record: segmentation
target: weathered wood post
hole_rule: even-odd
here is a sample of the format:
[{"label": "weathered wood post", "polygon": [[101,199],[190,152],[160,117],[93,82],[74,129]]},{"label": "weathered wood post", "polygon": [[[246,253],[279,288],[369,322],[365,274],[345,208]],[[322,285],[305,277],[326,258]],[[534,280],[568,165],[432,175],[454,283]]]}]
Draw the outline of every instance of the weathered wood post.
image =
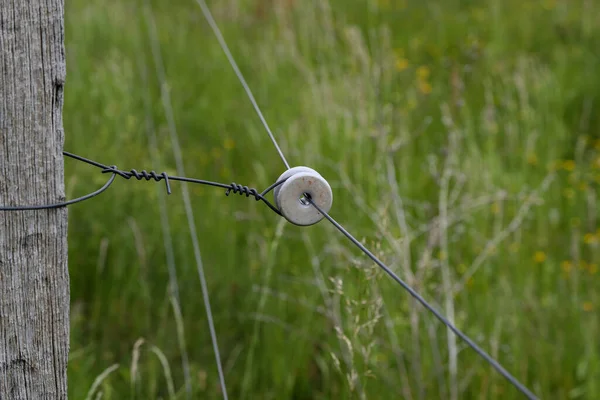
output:
[{"label": "weathered wood post", "polygon": [[[62,124],[63,88],[65,78],[64,23],[63,0],[0,0],[0,204],[9,206],[53,203],[64,199],[64,178],[62,150],[64,135]],[[52,210],[26,211],[0,211],[0,400],[36,399],[67,399],[67,367],[69,343],[69,279],[67,265],[67,209],[61,208]]]}]

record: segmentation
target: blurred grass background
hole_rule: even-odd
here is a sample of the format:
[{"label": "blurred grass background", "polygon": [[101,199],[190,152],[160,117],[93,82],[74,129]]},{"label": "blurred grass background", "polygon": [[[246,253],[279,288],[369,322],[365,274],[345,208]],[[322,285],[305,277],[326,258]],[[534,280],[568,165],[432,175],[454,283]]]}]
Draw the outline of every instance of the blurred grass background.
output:
[{"label": "blurred grass background", "polygon": [[[598,202],[600,163],[600,4],[592,0],[439,0],[225,0],[208,2],[277,139],[292,165],[310,165],[328,179],[335,191],[332,215],[540,397],[556,399],[600,399],[600,302]],[[208,187],[190,186],[195,217],[230,399],[508,399],[521,397],[508,383],[351,246],[325,221],[311,227],[295,227],[281,220],[264,205]],[[176,173],[168,106],[180,139],[187,176],[265,188],[283,172],[283,166],[195,1],[70,0],[66,2],[67,76],[64,117],[67,150],[122,168]],[[69,392],[71,398],[138,399],[221,398],[197,271],[179,183],[172,182],[174,193],[165,199],[163,183],[117,181],[108,193],[70,209],[71,341]],[[68,198],[99,188],[106,177],[88,166],[66,161]],[[168,265],[169,249],[168,233],[172,241],[176,279]]]}]

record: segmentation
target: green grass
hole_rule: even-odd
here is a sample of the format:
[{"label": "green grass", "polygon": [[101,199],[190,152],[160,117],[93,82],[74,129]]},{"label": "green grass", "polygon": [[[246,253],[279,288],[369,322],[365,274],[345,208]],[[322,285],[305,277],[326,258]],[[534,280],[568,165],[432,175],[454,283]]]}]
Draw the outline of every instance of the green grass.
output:
[{"label": "green grass", "polygon": [[[600,7],[595,1],[509,0],[461,1],[363,0],[295,1],[233,0],[210,3],[214,14],[290,164],[312,166],[328,179],[335,192],[331,214],[542,399],[600,399],[600,273],[600,238],[597,189],[600,181]],[[347,242],[325,221],[311,227],[297,227],[282,221],[264,205],[208,187],[189,186],[230,398],[239,399],[453,398],[466,399],[502,399],[521,398],[510,385]],[[265,188],[285,169],[194,0],[165,2],[75,0],[66,2],[67,76],[64,117],[67,150],[122,168],[176,172],[167,113],[161,99],[161,83],[167,85],[188,176]],[[179,289],[181,318],[173,307],[159,201],[164,184],[119,180],[102,196],[70,208],[71,338],[69,397],[83,400],[99,375],[97,391],[105,399],[187,398],[179,329],[183,330],[193,398],[222,398],[179,182],[166,200]],[[84,165],[66,161],[66,176],[69,198],[101,186],[106,176]],[[152,53],[153,45],[159,46],[167,82],[161,82]],[[159,154],[152,152],[149,133],[157,134]],[[156,39],[149,26],[155,20]]]}]

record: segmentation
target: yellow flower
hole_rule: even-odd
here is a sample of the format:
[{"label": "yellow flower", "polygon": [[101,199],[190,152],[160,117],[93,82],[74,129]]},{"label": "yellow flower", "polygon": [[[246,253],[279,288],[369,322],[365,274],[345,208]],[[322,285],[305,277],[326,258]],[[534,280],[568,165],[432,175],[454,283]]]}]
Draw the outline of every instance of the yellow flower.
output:
[{"label": "yellow flower", "polygon": [[426,80],[429,78],[430,74],[430,69],[426,66],[421,66],[417,68],[416,73],[418,79],[421,80]]},{"label": "yellow flower", "polygon": [[593,303],[591,301],[588,301],[584,302],[582,307],[584,311],[588,312],[593,310]]},{"label": "yellow flower", "polygon": [[396,60],[395,65],[396,70],[401,71],[399,72],[403,71],[409,67],[409,63],[408,60],[402,57]]},{"label": "yellow flower", "polygon": [[551,10],[555,8],[556,6],[556,0],[544,0],[542,4],[543,8],[547,10]]},{"label": "yellow flower", "polygon": [[598,239],[595,234],[591,233],[586,233],[584,236],[584,243],[589,245],[594,244],[598,243]]},{"label": "yellow flower", "polygon": [[223,143],[223,147],[227,150],[232,150],[235,146],[235,142],[234,140],[230,138],[226,138]]},{"label": "yellow flower", "polygon": [[419,82],[418,85],[419,89],[423,94],[427,94],[431,93],[432,89],[432,87],[430,83],[426,82]]},{"label": "yellow flower", "polygon": [[562,168],[567,171],[572,171],[574,170],[576,165],[574,161],[572,160],[565,160],[562,164]]},{"label": "yellow flower", "polygon": [[556,160],[548,163],[547,166],[548,171],[553,172],[558,170],[561,166],[561,165],[560,161]]},{"label": "yellow flower", "polygon": [[595,275],[598,271],[598,266],[595,264],[589,264],[588,269],[588,271],[591,275]]},{"label": "yellow flower", "polygon": [[390,7],[390,0],[378,0],[378,2],[377,2],[380,8],[385,9],[389,9]]},{"label": "yellow flower", "polygon": [[494,214],[498,214],[500,211],[500,206],[498,202],[494,202],[491,207],[491,212]]},{"label": "yellow flower", "polygon": [[534,166],[538,164],[538,159],[537,155],[532,153],[527,156],[527,163]]},{"label": "yellow flower", "polygon": [[567,198],[571,199],[572,198],[575,196],[575,192],[574,189],[570,188],[567,188],[563,190],[563,195]]},{"label": "yellow flower", "polygon": [[567,260],[566,260],[561,263],[561,268],[565,273],[569,273],[571,270],[573,266],[573,264],[571,261]]},{"label": "yellow flower", "polygon": [[546,254],[542,251],[536,251],[533,258],[536,263],[543,263],[546,259]]}]

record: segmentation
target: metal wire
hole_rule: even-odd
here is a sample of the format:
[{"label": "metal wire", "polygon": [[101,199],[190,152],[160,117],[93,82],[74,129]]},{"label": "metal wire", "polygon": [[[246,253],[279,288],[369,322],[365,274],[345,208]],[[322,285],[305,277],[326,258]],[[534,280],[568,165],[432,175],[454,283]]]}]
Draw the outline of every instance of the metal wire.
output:
[{"label": "metal wire", "polygon": [[87,200],[100,194],[107,190],[114,181],[117,175],[127,180],[132,179],[161,182],[164,179],[166,188],[168,194],[171,194],[170,181],[180,181],[226,189],[225,195],[228,196],[232,193],[252,197],[257,201],[261,201],[267,205],[272,211],[281,216],[281,213],[265,196],[277,186],[282,184],[285,180],[278,181],[260,193],[255,189],[235,183],[227,184],[218,182],[178,176],[170,176],[166,172],[158,173],[154,171],[149,172],[144,170],[140,171],[133,169],[129,171],[120,170],[115,166],[108,166],[99,162],[65,151],[63,151],[64,156],[69,157],[96,167],[100,169],[102,173],[111,173],[112,175],[104,186],[97,190],[81,197],[63,202],[41,205],[5,206],[0,205],[0,211],[19,211],[49,209],[64,207]]},{"label": "metal wire", "polygon": [[[102,173],[113,173],[106,184],[99,189],[82,197],[63,202],[44,205],[20,206],[0,206],[0,211],[15,211],[49,209],[63,207],[90,199],[104,192],[114,181],[117,175],[127,179],[165,181],[167,193],[171,194],[170,181],[179,181],[206,185],[226,189],[227,196],[231,193],[254,197],[258,201],[263,201],[273,211],[281,216],[280,211],[264,197],[269,192],[286,180],[276,182],[260,193],[255,189],[234,183],[228,184],[178,176],[170,176],[164,172],[158,175],[155,171],[148,172],[144,170],[139,172],[134,169],[127,171],[120,170],[115,166],[110,166],[64,151],[64,155],[92,165],[102,169]],[[477,344],[439,312],[363,245],[340,224],[314,202],[309,195],[305,193],[305,198],[313,206],[336,228],[395,281],[449,329],[466,343],[479,355],[483,358],[518,390],[529,399],[537,400],[536,396],[505,369],[502,365],[483,350]],[[231,53],[222,34],[207,5],[205,0],[196,0],[215,35],[230,64],[238,78],[284,164],[290,170],[289,165],[266,121],[251,91]],[[218,367],[221,386],[225,400],[228,398],[220,358],[208,295],[207,285],[200,256],[195,224],[191,212],[191,206],[188,193],[184,184],[184,197],[190,230],[194,239],[194,249],[197,262],[212,340]],[[176,132],[172,128],[173,134],[172,138],[176,145],[176,156],[179,171],[183,171],[178,140]],[[170,126],[174,124],[169,99],[163,97],[164,104],[167,111]],[[161,63],[156,67],[161,69],[161,77],[165,78]]]},{"label": "metal wire", "polygon": [[[176,263],[175,258],[175,252],[173,242],[166,198],[163,192],[157,188],[158,204],[164,245],[167,268],[169,275],[169,282],[168,289],[171,300],[174,316],[179,347],[180,348],[182,365],[186,395],[186,400],[191,400],[192,396],[192,383],[189,360],[183,323]],[[148,145],[152,161],[156,163],[159,158],[159,150],[157,137],[151,112],[151,98],[148,80],[148,72],[145,63],[140,63],[140,71],[145,89],[144,100],[146,131],[148,138]],[[142,55],[138,55],[139,59],[143,59]]]},{"label": "metal wire", "polygon": [[[87,200],[98,195],[107,190],[109,186],[113,183],[117,175],[118,174],[114,173],[105,184],[99,189],[93,192],[78,198],[63,202],[56,203],[44,205],[18,206],[0,206],[0,211],[23,211],[32,210],[51,209],[64,207],[73,204]],[[110,168],[116,168],[116,165]]]},{"label": "metal wire", "polygon": [[306,200],[313,206],[336,228],[383,270],[394,280],[399,284],[413,297],[420,303],[457,336],[467,343],[471,348],[483,358],[504,377],[518,390],[530,400],[537,400],[537,397],[525,386],[521,383],[512,375],[497,361],[489,355],[464,333],[457,328],[413,289],[399,277],[353,236],[340,224],[314,202],[308,194],[305,194]]},{"label": "metal wire", "polygon": [[220,30],[207,5],[205,0],[196,0],[200,7],[206,19],[213,31],[220,45],[236,75],[243,87],[261,121],[275,147],[287,169],[291,168],[278,144],[265,119],[250,89],[234,59]]},{"label": "metal wire", "polygon": [[[182,184],[182,191],[185,211],[193,247],[195,261],[198,275],[201,286],[201,290],[215,359],[217,368],[222,395],[224,400],[228,400],[228,394],[222,364],[215,325],[213,317],[204,265],[201,255],[195,220],[187,184]],[[149,24],[149,32],[151,45],[151,49],[160,85],[162,103],[166,118],[174,156],[178,173],[184,175],[184,166],[180,143],[169,93],[164,65],[157,37],[157,30],[152,12],[149,7],[146,8]],[[229,190],[225,193],[229,195]]]}]

